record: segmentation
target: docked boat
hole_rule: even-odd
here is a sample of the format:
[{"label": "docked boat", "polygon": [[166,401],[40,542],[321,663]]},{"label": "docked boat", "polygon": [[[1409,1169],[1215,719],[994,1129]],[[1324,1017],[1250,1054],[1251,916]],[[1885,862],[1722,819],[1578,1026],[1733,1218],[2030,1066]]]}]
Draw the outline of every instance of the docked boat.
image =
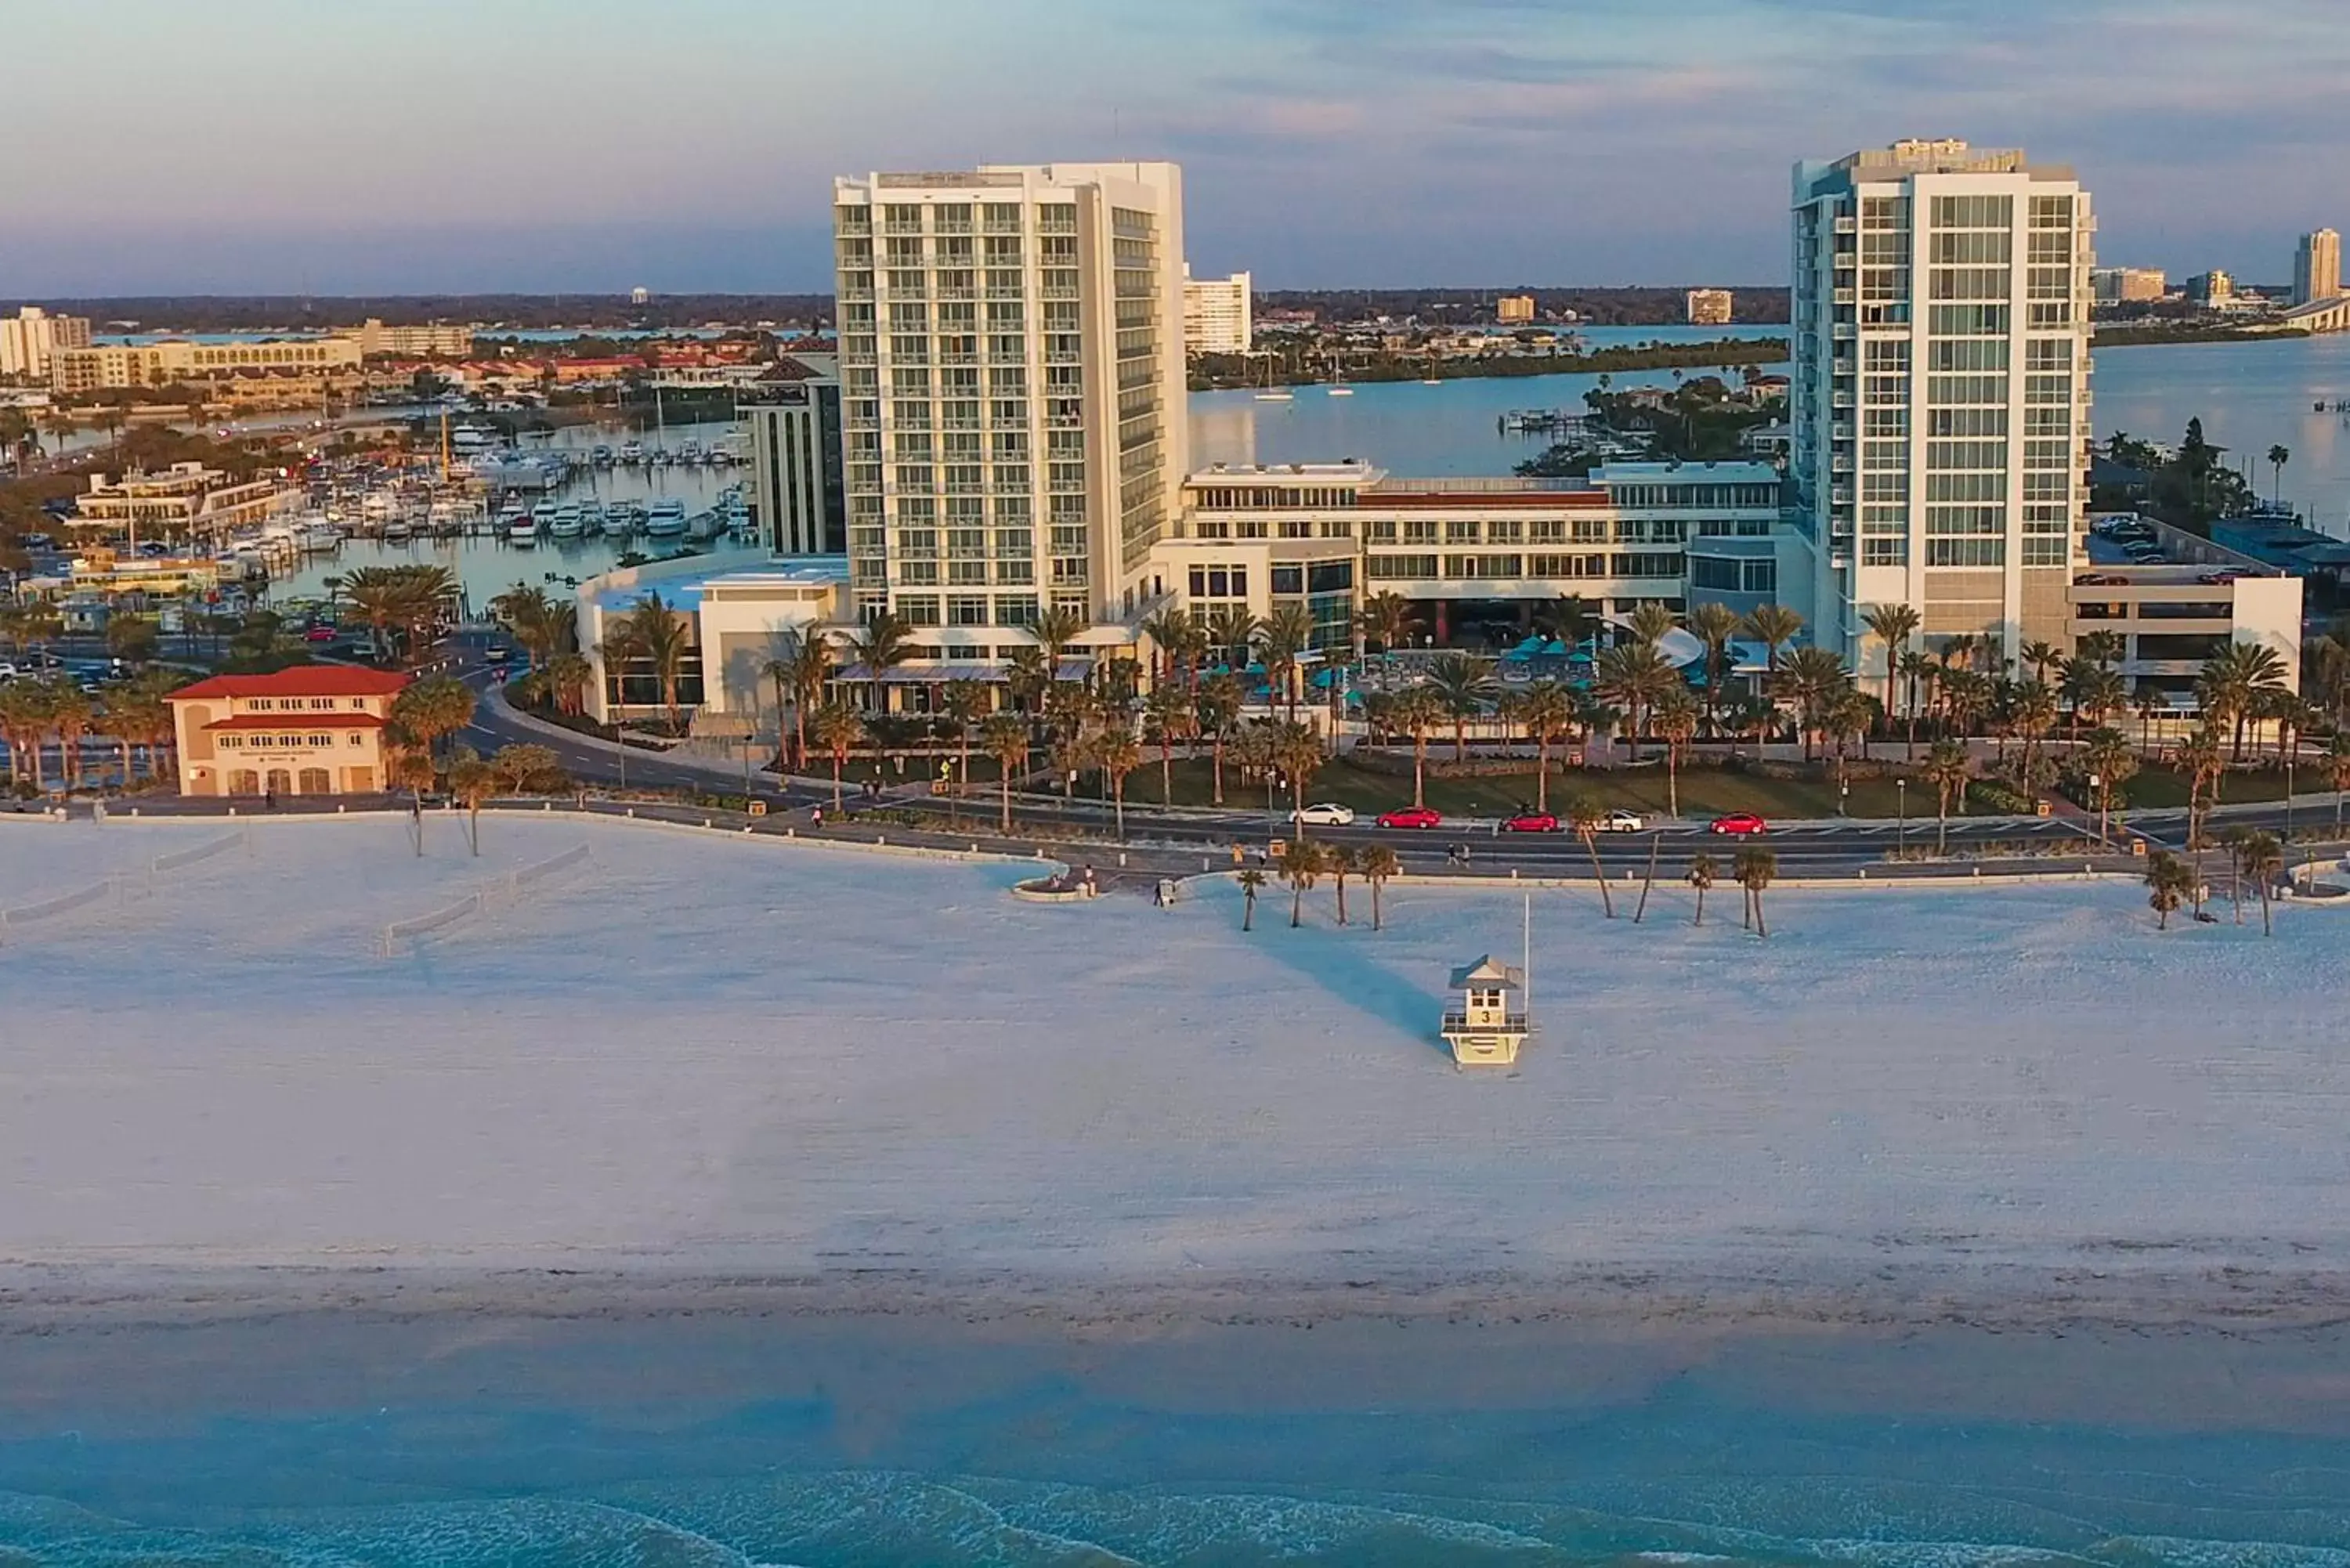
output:
[{"label": "docked boat", "polygon": [[380,536],[383,543],[388,545],[405,545],[412,541],[413,530],[408,521],[402,517],[387,522],[382,527]]},{"label": "docked boat", "polygon": [[652,503],[646,518],[645,532],[650,537],[674,538],[686,533],[687,520],[683,502],[674,497],[662,497]]},{"label": "docked boat", "polygon": [[506,526],[504,536],[508,545],[522,547],[533,547],[537,542],[538,528],[536,518],[527,514]]},{"label": "docked boat", "polygon": [[598,443],[593,447],[591,453],[591,462],[598,467],[611,467],[616,460],[613,448],[608,444]]},{"label": "docked boat", "polygon": [[681,463],[698,464],[702,461],[702,450],[698,440],[687,437],[681,443],[675,453],[675,461]]},{"label": "docked boat", "polygon": [[346,540],[343,530],[331,522],[321,519],[304,524],[297,532],[304,551],[312,554],[328,554],[338,550]]},{"label": "docked boat", "polygon": [[583,531],[586,535],[591,537],[600,536],[606,532],[607,517],[605,508],[601,503],[592,500],[581,504],[580,510]]},{"label": "docked boat", "polygon": [[574,503],[567,503],[556,508],[549,520],[548,532],[551,537],[560,540],[577,539],[584,535],[585,528],[581,506]]},{"label": "docked boat", "polygon": [[623,443],[618,454],[618,462],[624,466],[635,466],[644,462],[645,451],[642,442],[635,439],[629,439]]}]

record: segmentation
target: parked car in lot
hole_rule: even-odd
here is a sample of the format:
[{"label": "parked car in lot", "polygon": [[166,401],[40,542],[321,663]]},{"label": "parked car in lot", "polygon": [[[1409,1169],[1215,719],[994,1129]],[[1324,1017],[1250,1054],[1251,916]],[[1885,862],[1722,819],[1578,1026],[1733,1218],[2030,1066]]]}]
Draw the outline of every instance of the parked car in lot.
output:
[{"label": "parked car in lot", "polygon": [[305,634],[307,641],[313,644],[321,644],[334,641],[339,635],[335,628],[323,625],[314,625]]},{"label": "parked car in lot", "polygon": [[1514,833],[1555,833],[1560,830],[1560,820],[1555,814],[1544,812],[1529,812],[1517,815],[1504,820],[1502,826],[1504,831]]},{"label": "parked car in lot", "polygon": [[1438,827],[1444,820],[1439,812],[1425,805],[1395,809],[1382,814],[1376,820],[1378,826],[1385,828],[1425,829]]},{"label": "parked car in lot", "polygon": [[1602,824],[1603,830],[1612,832],[1644,832],[1648,826],[1648,819],[1640,814],[1625,808],[1618,808],[1609,811]]},{"label": "parked car in lot", "polygon": [[1716,817],[1710,825],[1710,831],[1718,835],[1744,836],[1762,835],[1769,831],[1767,823],[1761,816],[1749,813],[1733,813]]},{"label": "parked car in lot", "polygon": [[1305,826],[1348,826],[1356,821],[1356,814],[1352,808],[1338,803],[1315,803],[1291,813],[1291,821]]}]

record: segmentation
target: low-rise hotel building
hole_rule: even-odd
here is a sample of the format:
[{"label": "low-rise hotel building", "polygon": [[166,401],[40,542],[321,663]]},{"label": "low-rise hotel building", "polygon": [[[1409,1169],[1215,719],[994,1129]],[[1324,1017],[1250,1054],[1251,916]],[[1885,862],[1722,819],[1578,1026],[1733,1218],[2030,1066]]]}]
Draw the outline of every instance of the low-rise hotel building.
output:
[{"label": "low-rise hotel building", "polygon": [[1191,476],[1177,533],[1154,556],[1154,585],[1199,617],[1234,607],[1263,618],[1293,602],[1312,611],[1319,648],[1352,647],[1355,618],[1366,596],[1390,591],[1420,607],[1423,633],[1441,645],[1475,625],[1498,635],[1530,623],[1537,607],[1577,595],[1600,614],[1623,615],[1648,600],[1679,610],[1711,599],[1745,612],[1768,600],[1802,607],[1808,558],[1802,536],[1783,521],[1783,478],[1770,463],[1614,463],[1596,468],[1588,480],[1400,478],[1362,462],[1211,468]]},{"label": "low-rise hotel building", "polygon": [[1734,307],[1734,296],[1731,290],[1714,288],[1700,288],[1688,291],[1685,301],[1687,320],[1690,325],[1726,325],[1732,321]]},{"label": "low-rise hotel building", "polygon": [[338,335],[314,337],[258,339],[213,344],[176,338],[146,344],[104,343],[58,351],[52,357],[52,389],[68,396],[103,389],[153,388],[229,376],[248,371],[315,373],[336,369],[358,371],[365,356],[359,337]]},{"label": "low-rise hotel building", "polygon": [[409,681],[403,674],[341,666],[304,665],[269,674],[213,676],[172,692],[182,794],[191,796],[338,795],[378,794],[387,783],[383,737],[393,701]]}]

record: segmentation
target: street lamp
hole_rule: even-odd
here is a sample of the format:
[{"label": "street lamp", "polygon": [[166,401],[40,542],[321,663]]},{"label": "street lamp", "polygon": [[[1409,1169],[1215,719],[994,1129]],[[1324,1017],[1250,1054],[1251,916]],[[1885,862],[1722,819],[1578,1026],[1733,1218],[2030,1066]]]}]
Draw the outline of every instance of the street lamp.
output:
[{"label": "street lamp", "polygon": [[1906,794],[1907,776],[1897,778],[1897,859],[1906,852]]}]

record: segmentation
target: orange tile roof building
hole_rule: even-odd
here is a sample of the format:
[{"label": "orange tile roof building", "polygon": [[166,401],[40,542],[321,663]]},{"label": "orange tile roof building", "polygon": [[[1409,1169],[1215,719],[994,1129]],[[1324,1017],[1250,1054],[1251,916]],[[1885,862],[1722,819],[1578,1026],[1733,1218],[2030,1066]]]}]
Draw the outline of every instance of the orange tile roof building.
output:
[{"label": "orange tile roof building", "polygon": [[208,678],[171,693],[183,796],[326,795],[371,794],[387,787],[383,736],[393,701],[410,679],[402,674],[342,666],[309,665],[265,675],[225,675]]}]

